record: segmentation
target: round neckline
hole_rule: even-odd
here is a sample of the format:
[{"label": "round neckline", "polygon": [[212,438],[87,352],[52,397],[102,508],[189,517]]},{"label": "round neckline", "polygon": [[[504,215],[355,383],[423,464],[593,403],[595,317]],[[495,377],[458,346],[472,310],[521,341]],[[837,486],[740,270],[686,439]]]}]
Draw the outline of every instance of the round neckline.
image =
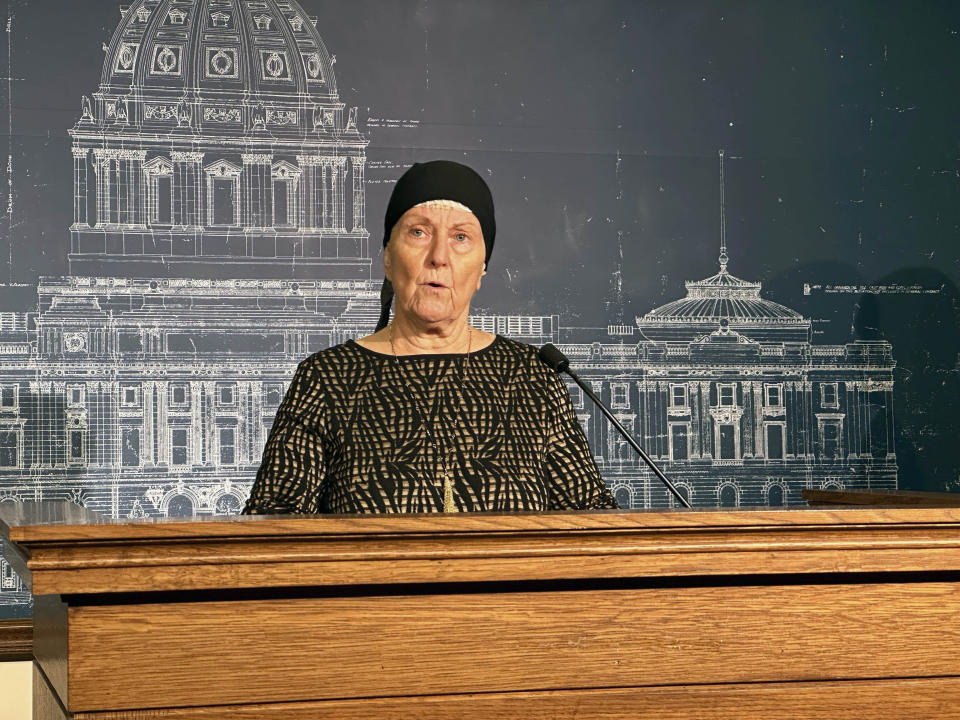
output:
[{"label": "round neckline", "polygon": [[[454,358],[463,358],[468,356],[468,353],[419,353],[399,355],[395,356],[387,353],[383,353],[364,347],[352,339],[347,339],[346,344],[358,349],[363,353],[372,356],[385,359],[408,359],[431,358],[437,359]],[[503,336],[499,334],[495,334],[493,341],[486,346],[469,352],[469,357],[475,357],[487,351],[501,343]]]}]

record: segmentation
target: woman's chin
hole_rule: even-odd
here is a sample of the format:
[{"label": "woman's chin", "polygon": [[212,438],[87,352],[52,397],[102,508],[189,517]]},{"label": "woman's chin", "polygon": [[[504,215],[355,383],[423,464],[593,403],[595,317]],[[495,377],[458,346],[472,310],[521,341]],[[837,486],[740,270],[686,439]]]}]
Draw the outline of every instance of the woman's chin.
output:
[{"label": "woman's chin", "polygon": [[424,303],[409,309],[409,315],[421,322],[427,324],[433,324],[449,322],[454,320],[459,316],[449,304],[433,303]]}]

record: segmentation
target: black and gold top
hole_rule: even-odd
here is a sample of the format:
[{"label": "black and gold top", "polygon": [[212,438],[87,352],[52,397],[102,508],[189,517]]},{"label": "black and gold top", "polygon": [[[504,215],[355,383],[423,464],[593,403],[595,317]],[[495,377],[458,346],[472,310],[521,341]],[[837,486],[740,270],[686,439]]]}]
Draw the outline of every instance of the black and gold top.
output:
[{"label": "black and gold top", "polygon": [[444,509],[443,469],[451,476],[454,505],[460,511],[521,511],[616,508],[616,502],[603,483],[567,391],[558,374],[540,362],[534,347],[498,336],[489,346],[469,354],[391,356],[372,351],[352,341],[316,353],[301,362],[276,416],[244,513],[361,513],[438,512]]}]

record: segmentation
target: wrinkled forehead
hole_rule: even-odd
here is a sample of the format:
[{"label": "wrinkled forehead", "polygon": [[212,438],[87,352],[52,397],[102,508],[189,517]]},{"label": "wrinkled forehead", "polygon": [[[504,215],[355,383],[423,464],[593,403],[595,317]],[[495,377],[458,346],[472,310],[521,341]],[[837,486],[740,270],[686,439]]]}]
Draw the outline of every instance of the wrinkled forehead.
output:
[{"label": "wrinkled forehead", "polygon": [[456,210],[474,214],[470,208],[459,202],[447,199],[436,199],[419,203],[409,209],[426,208]]}]

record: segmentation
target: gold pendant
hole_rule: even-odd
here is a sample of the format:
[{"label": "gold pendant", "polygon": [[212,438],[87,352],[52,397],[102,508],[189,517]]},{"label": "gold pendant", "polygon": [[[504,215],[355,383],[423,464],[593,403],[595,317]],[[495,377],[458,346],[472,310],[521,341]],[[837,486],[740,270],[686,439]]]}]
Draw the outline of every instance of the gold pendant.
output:
[{"label": "gold pendant", "polygon": [[445,472],[443,477],[444,497],[444,512],[448,513],[451,512],[457,512],[457,509],[454,503],[452,488],[452,484],[448,476]]}]

